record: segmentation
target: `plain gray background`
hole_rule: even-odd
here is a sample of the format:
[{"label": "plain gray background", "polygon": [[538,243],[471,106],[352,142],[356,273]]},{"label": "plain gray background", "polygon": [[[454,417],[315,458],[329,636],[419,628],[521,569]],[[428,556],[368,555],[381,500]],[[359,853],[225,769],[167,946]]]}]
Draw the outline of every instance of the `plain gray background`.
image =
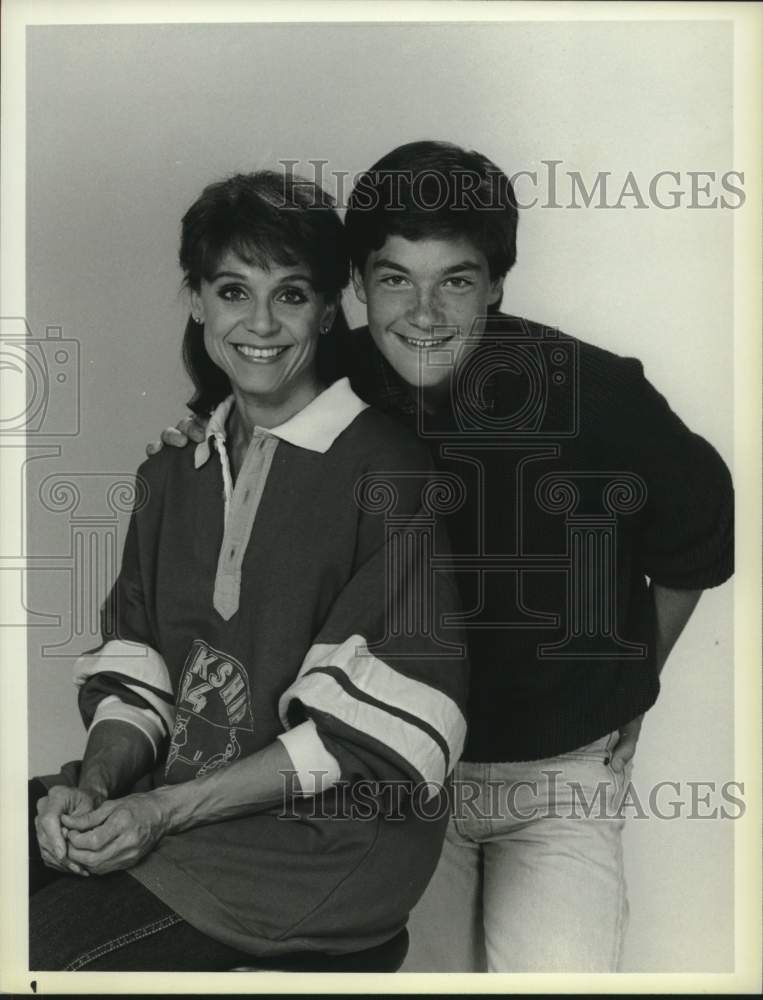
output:
[{"label": "plain gray background", "polygon": [[[598,170],[611,171],[615,199],[629,170],[644,187],[658,170],[677,170],[688,193],[687,170],[732,170],[732,33],[723,22],[201,25],[32,27],[27,34],[27,316],[35,337],[54,325],[80,344],[79,434],[59,441],[62,455],[28,463],[29,543],[46,568],[28,574],[28,605],[33,611],[61,617],[61,626],[30,629],[29,686],[30,773],[48,772],[81,753],[82,733],[71,683],[72,658],[42,654],[43,646],[66,640],[71,626],[70,515],[43,507],[38,485],[51,474],[74,475],[80,484],[136,469],[147,441],[182,415],[189,390],[178,355],[186,314],[176,262],[179,219],[205,183],[237,170],[275,166],[277,159],[327,159],[331,169],[355,173],[401,142],[425,137],[451,140],[486,153],[509,172],[544,169],[541,160],[561,160],[559,172],[579,171],[590,186]],[[732,454],[733,210],[638,208],[618,210],[532,208],[521,214],[518,263],[508,278],[503,306],[644,362],[647,375],[691,427],[712,441],[730,465]],[[633,819],[626,831],[626,860],[632,915],[626,953],[627,971],[729,971],[733,965],[733,822],[689,817],[690,791],[682,784],[683,815],[676,820]],[[732,585],[705,594],[665,672],[662,697],[645,723],[633,782],[643,798],[658,781],[733,781]],[[91,590],[103,597],[110,581],[96,578]],[[349,299],[351,317],[361,323],[362,307]],[[561,183],[557,200],[568,202],[569,183]]]}]

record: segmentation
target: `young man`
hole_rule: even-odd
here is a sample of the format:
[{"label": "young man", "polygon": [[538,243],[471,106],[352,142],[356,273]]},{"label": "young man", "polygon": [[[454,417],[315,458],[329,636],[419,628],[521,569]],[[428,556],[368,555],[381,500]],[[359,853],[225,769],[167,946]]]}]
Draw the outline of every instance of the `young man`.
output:
[{"label": "young man", "polygon": [[[684,425],[644,376],[641,364],[500,311],[503,281],[516,259],[517,204],[508,177],[483,156],[446,143],[426,141],[401,146],[376,163],[356,184],[346,213],[357,296],[367,305],[368,327],[348,334],[339,355],[357,393],[428,441],[438,466],[452,475],[455,494],[446,516],[458,571],[472,666],[468,745],[455,774],[452,821],[437,872],[411,919],[411,946],[406,971],[616,971],[627,918],[621,839],[623,820],[618,816],[644,712],[656,701],[663,664],[705,588],[723,583],[733,572],[733,494],[728,470],[713,448]],[[184,443],[184,436],[165,431],[165,443]]]}]

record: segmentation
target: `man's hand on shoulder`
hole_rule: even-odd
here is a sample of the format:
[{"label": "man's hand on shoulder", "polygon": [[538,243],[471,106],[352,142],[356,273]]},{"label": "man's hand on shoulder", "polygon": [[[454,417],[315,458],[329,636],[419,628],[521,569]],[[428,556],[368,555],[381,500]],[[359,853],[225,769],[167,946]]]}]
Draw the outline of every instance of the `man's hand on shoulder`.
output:
[{"label": "man's hand on shoulder", "polygon": [[184,418],[174,427],[169,427],[162,431],[160,440],[148,443],[146,447],[146,452],[148,456],[158,453],[164,445],[181,448],[190,442],[199,443],[205,439],[207,421],[195,415],[191,415]]}]

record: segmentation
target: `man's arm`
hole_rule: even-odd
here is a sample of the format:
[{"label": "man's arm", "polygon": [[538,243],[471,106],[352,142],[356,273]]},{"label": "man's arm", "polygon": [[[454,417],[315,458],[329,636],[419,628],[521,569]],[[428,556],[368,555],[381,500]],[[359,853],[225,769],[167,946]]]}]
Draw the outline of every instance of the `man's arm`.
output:
[{"label": "man's arm", "polygon": [[692,614],[702,594],[702,590],[682,590],[670,588],[654,583],[651,587],[656,614],[656,667],[660,674],[670,653]]},{"label": "man's arm", "polygon": [[[652,583],[651,591],[656,613],[656,666],[659,674],[662,670],[668,657],[694,610],[702,593],[702,590],[679,590]],[[611,765],[615,771],[621,771],[634,755],[644,717],[643,713],[620,728],[618,742],[612,754]]]}]

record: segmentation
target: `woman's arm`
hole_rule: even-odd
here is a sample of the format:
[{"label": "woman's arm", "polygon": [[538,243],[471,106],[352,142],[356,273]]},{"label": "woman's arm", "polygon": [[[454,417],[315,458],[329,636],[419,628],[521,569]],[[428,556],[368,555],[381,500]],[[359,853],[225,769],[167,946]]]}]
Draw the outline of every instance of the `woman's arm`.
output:
[{"label": "woman's arm", "polygon": [[152,768],[154,761],[154,750],[149,740],[141,730],[130,724],[119,720],[108,719],[98,723],[90,731],[81,768],[79,789],[89,795],[95,807],[108,799],[122,795]]},{"label": "woman's arm", "polygon": [[[226,767],[190,781],[160,787],[151,791],[108,800],[86,815],[61,817],[69,832],[69,857],[75,863],[96,874],[102,874],[131,867],[152,850],[163,836],[181,832],[196,826],[235,818],[263,810],[283,801],[299,790],[291,758],[281,742],[276,740],[261,751]],[[100,767],[93,771],[97,781],[100,776]]]},{"label": "woman's arm", "polygon": [[42,859],[49,867],[82,875],[88,873],[67,854],[67,830],[72,819],[84,820],[98,806],[110,797],[121,794],[151,769],[154,759],[154,751],[149,739],[141,730],[130,724],[119,720],[104,720],[91,729],[84,754],[78,787],[54,786],[37,804],[36,830]]},{"label": "woman's arm", "polygon": [[231,819],[261,811],[283,802],[300,789],[294,773],[294,766],[285,747],[278,739],[266,747],[250,756],[218,770],[184,783],[160,787],[154,792],[166,825],[165,833],[177,833],[196,826]]}]

